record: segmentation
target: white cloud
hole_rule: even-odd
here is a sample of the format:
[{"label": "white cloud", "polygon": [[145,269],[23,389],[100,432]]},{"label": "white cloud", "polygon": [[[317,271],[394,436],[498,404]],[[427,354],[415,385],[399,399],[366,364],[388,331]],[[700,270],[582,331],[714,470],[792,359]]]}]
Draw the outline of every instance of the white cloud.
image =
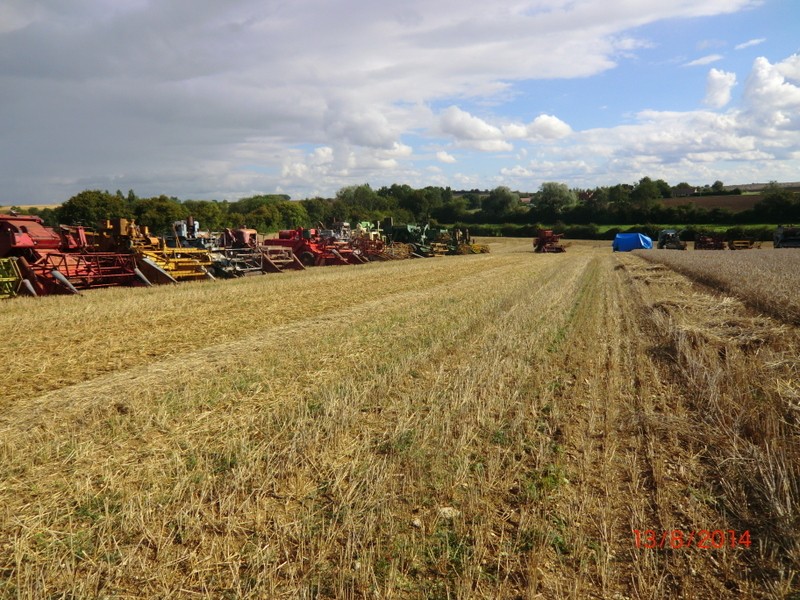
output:
[{"label": "white cloud", "polygon": [[712,54],[696,59],[685,64],[684,66],[704,66],[723,59],[723,56],[718,54]]},{"label": "white cloud", "polygon": [[549,115],[539,115],[533,122],[528,125],[528,137],[536,139],[556,139],[568,136],[572,131],[570,126],[555,116]]},{"label": "white cloud", "polygon": [[795,54],[776,64],[775,67],[780,74],[788,80],[797,84],[800,84],[800,54]]},{"label": "white cloud", "polygon": [[443,163],[452,164],[457,162],[455,157],[448,153],[444,151],[437,151],[436,156],[437,160]]},{"label": "white cloud", "polygon": [[328,136],[333,140],[346,140],[357,145],[375,148],[390,148],[394,146],[399,132],[389,121],[384,113],[375,107],[364,107],[355,102],[332,101],[323,118],[323,125]]},{"label": "white cloud", "polygon": [[501,129],[455,106],[451,106],[441,112],[439,119],[439,129],[443,134],[452,136],[458,146],[486,152],[503,152],[512,150],[513,146],[505,140]]},{"label": "white cloud", "polygon": [[501,138],[502,134],[500,129],[487,123],[483,120],[470,114],[455,106],[451,106],[441,112],[440,119],[440,128],[443,133],[451,135],[459,140],[496,140]]},{"label": "white cloud", "polygon": [[572,131],[569,125],[560,119],[552,115],[540,115],[531,122],[527,124],[512,123],[502,126],[502,133],[507,137],[513,139],[546,140],[552,140],[562,138],[569,135]]},{"label": "white cloud", "polygon": [[[798,56],[793,56],[774,64],[763,58],[757,59],[745,86],[742,105],[720,113],[700,110],[687,112],[646,110],[637,113],[632,124],[575,132],[560,144],[549,147],[548,153],[534,156],[529,164],[501,170],[503,175],[523,187],[549,180],[566,181],[578,187],[602,184],[604,174],[613,173],[607,184],[637,180],[646,175],[671,181],[712,181],[720,179],[739,183],[772,179],[795,180],[800,149],[800,88],[788,80],[782,73],[793,72]],[[718,71],[710,77],[719,81],[720,97],[736,82],[732,74]]]},{"label": "white cloud", "polygon": [[731,98],[731,91],[736,83],[736,74],[715,69],[711,69],[708,74],[704,104],[713,108],[721,108],[728,104]]},{"label": "white cloud", "polygon": [[[603,160],[651,165],[656,154],[638,154],[638,133],[668,151],[661,163],[676,164],[711,138],[683,125],[700,126],[691,112],[668,119],[672,132],[660,132],[641,114],[632,129],[611,127],[577,132],[571,115],[562,114],[556,98],[543,103],[520,84],[533,86],[540,81],[596,77],[663,44],[639,37],[647,24],[733,13],[758,4],[755,0],[608,0],[529,0],[488,3],[471,0],[409,0],[402,5],[354,0],[265,3],[259,0],[150,2],[146,0],[5,0],[0,7],[0,144],[1,204],[63,200],[86,187],[133,189],[140,195],[229,198],[279,188],[298,196],[319,192],[332,194],[343,185],[405,177],[408,182],[428,182],[426,160],[435,160],[429,148],[457,147],[459,164],[480,165],[481,173],[460,176],[464,184],[487,182],[515,159],[508,152],[539,162],[552,152],[554,169],[581,169],[573,153],[591,152],[591,167],[601,173]],[[763,124],[771,151],[788,157],[795,147],[787,137],[796,123],[791,84],[800,77],[797,59],[772,64],[748,85],[749,95],[728,141],[735,147],[737,136],[752,137],[750,150],[732,148],[731,156],[757,149],[758,127]],[[708,106],[723,107],[724,76]],[[715,54],[687,64],[700,65],[720,59]],[[470,150],[488,153],[473,161]],[[521,110],[526,93],[532,105]]]},{"label": "white cloud", "polygon": [[751,73],[746,82],[744,93],[745,109],[742,116],[742,125],[754,135],[763,136],[772,148],[776,144],[787,148],[791,140],[797,142],[796,138],[800,129],[800,87],[787,80],[783,72],[793,72],[797,64],[798,56],[794,55],[784,61],[776,64],[771,64],[766,58],[760,57],[754,63]]},{"label": "white cloud", "polygon": [[759,38],[755,39],[752,39],[746,42],[736,45],[735,48],[736,50],[740,50],[759,45],[765,42],[767,38]]},{"label": "white cloud", "polygon": [[328,146],[322,146],[324,147],[319,147],[314,150],[311,156],[312,163],[319,165],[330,164],[333,160],[333,149]]},{"label": "white cloud", "polygon": [[555,140],[570,135],[572,129],[563,121],[553,115],[540,115],[528,124],[510,123],[494,125],[455,106],[450,106],[439,115],[439,131],[454,138],[457,145],[487,152],[508,152],[514,148],[508,139],[525,140]]}]

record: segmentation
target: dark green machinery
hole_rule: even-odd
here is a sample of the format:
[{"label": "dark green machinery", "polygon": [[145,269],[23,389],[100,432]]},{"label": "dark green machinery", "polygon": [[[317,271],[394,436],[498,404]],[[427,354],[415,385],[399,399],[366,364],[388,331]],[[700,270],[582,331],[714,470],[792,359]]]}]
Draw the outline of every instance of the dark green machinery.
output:
[{"label": "dark green machinery", "polygon": [[473,242],[467,229],[453,228],[452,230],[432,227],[428,224],[424,225],[411,224],[395,225],[390,217],[381,224],[388,243],[410,244],[413,248],[413,256],[426,257],[461,254],[489,253],[488,245]]},{"label": "dark green machinery", "polygon": [[657,246],[658,249],[667,249],[686,250],[688,244],[680,239],[680,235],[683,231],[679,232],[674,229],[664,229],[659,232],[659,236]]}]

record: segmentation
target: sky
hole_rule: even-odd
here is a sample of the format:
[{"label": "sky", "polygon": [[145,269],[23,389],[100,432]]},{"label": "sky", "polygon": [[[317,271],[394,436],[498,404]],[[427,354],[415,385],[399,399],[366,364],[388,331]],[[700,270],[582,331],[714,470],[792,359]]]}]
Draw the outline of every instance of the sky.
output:
[{"label": "sky", "polygon": [[411,0],[396,2],[355,0],[1,0],[0,5],[0,205],[57,204],[86,189],[133,191],[142,198],[163,194],[185,199],[233,200],[258,194],[287,193],[292,199],[331,197],[348,185],[450,186],[453,190],[507,188],[533,193],[545,182],[560,182],[577,189],[636,182],[644,177],[698,185],[800,180],[800,2],[785,0]]}]

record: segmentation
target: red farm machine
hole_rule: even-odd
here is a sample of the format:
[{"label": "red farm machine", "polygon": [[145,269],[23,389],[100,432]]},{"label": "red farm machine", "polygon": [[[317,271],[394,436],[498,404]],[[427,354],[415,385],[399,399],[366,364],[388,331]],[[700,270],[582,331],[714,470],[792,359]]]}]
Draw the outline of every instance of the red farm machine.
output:
[{"label": "red farm machine", "polygon": [[150,280],[138,269],[132,254],[121,252],[99,252],[87,231],[82,227],[61,227],[57,229],[45,226],[39,217],[28,216],[0,215],[0,258],[13,258],[20,278],[18,289],[34,295],[59,294],[77,294],[80,290],[116,286],[150,285]]},{"label": "red farm machine", "polygon": [[556,234],[551,230],[546,230],[542,229],[537,232],[537,236],[533,241],[534,252],[539,253],[556,253],[565,252],[566,248],[560,241],[563,234]]},{"label": "red farm machine", "polygon": [[295,229],[279,231],[277,238],[264,239],[264,244],[273,247],[290,248],[304,266],[312,266],[361,264],[367,261],[354,252],[348,241],[329,236],[324,236],[319,229],[308,229],[300,227]]},{"label": "red farm machine", "polygon": [[704,234],[695,236],[694,249],[697,250],[724,250],[726,245],[725,236],[718,234]]}]

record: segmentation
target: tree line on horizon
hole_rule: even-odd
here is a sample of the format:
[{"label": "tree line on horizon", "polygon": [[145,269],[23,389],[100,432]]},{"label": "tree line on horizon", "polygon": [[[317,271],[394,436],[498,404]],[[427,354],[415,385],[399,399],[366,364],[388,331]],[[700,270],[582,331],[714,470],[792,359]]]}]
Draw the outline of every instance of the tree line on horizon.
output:
[{"label": "tree line on horizon", "polygon": [[[31,208],[18,213],[39,215],[50,227],[62,224],[95,227],[107,219],[119,217],[133,219],[157,234],[169,231],[173,223],[191,216],[200,222],[202,229],[215,231],[226,228],[247,227],[266,233],[297,227],[314,227],[339,221],[377,221],[390,217],[399,223],[426,223],[472,227],[475,232],[482,226],[506,224],[526,227],[543,223],[577,225],[632,225],[644,223],[736,225],[800,221],[800,194],[772,181],[762,192],[760,201],[750,209],[738,212],[723,208],[706,209],[691,202],[691,196],[706,195],[742,194],[738,189],[727,191],[719,181],[698,191],[685,183],[672,187],[664,181],[644,177],[634,185],[624,184],[587,190],[571,189],[564,183],[546,182],[535,192],[527,194],[502,186],[489,190],[454,191],[450,188],[430,186],[417,189],[405,184],[394,184],[374,190],[368,183],[341,188],[333,198],[318,197],[296,201],[283,194],[256,195],[234,201],[184,200],[164,195],[142,199],[133,192],[84,190],[55,208]],[[686,203],[667,207],[663,200],[677,196],[686,197]]]}]

